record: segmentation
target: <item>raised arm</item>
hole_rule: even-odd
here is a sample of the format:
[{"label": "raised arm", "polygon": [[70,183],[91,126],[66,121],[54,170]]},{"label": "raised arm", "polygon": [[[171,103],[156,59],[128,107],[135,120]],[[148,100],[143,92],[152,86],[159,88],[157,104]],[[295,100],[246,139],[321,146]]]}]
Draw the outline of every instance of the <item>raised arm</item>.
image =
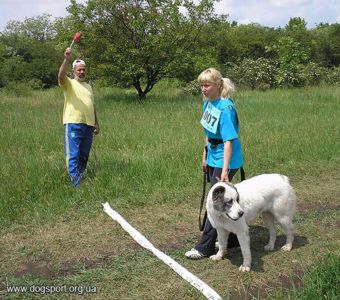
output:
[{"label": "raised arm", "polygon": [[59,83],[60,85],[64,85],[66,81],[67,71],[68,64],[69,64],[71,60],[72,50],[71,48],[66,48],[65,52],[64,53],[64,59],[59,69],[58,78]]}]

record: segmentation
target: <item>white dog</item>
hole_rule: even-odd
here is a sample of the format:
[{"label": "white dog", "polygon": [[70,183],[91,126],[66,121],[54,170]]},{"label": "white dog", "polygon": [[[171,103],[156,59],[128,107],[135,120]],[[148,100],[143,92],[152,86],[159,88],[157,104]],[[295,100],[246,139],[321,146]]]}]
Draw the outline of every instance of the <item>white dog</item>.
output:
[{"label": "white dog", "polygon": [[239,241],[243,257],[243,263],[239,269],[241,272],[250,271],[251,263],[251,259],[249,229],[248,225],[260,214],[262,214],[263,219],[270,232],[270,238],[268,244],[263,248],[266,250],[273,250],[276,238],[275,221],[279,223],[284,230],[286,235],[286,243],[281,249],[287,252],[291,250],[294,237],[292,219],[295,211],[296,203],[296,198],[295,193],[286,176],[278,174],[263,174],[241,182],[234,185],[230,183],[222,182],[218,182],[210,189],[207,199],[207,211],[209,219],[212,225],[217,231],[218,236],[219,250],[216,255],[209,257],[216,261],[221,260],[226,251],[229,232],[235,233]]}]

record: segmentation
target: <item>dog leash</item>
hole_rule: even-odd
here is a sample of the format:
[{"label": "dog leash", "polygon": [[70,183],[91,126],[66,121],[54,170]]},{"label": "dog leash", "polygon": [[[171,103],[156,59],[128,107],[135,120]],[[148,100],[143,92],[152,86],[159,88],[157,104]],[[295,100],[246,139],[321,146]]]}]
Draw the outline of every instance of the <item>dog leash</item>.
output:
[{"label": "dog leash", "polygon": [[205,212],[203,219],[203,223],[201,220],[201,215],[205,198],[206,187],[207,177],[207,172],[203,172],[203,186],[201,199],[200,203],[199,220],[199,230],[202,231],[203,231],[207,216],[207,212]]},{"label": "dog leash", "polygon": [[245,180],[246,179],[245,172],[243,166],[241,166],[240,169],[240,173],[241,179],[240,177],[241,181],[240,179],[241,182]]}]

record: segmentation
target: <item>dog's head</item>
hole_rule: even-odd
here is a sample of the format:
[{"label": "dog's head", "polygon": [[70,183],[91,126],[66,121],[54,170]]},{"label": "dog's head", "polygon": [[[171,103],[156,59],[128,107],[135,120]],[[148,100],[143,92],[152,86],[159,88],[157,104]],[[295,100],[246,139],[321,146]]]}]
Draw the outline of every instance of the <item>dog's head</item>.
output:
[{"label": "dog's head", "polygon": [[230,183],[223,182],[219,182],[212,187],[212,192],[211,197],[214,209],[219,212],[226,214],[226,216],[232,220],[236,221],[243,216],[244,212],[239,203],[239,194],[235,186]]}]

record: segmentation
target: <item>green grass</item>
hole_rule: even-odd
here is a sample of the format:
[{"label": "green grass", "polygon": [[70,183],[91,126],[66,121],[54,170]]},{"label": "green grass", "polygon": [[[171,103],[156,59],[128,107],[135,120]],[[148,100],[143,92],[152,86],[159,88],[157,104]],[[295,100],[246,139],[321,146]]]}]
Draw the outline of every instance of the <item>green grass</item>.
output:
[{"label": "green grass", "polygon": [[[288,274],[292,286],[297,274],[303,273],[327,252],[339,254],[339,235],[336,221],[339,217],[340,143],[340,87],[330,87],[266,91],[268,92],[242,91],[237,94],[236,103],[241,124],[240,137],[244,151],[247,177],[266,172],[276,172],[288,175],[297,192],[300,210],[294,219],[297,235],[293,251],[287,254],[277,251],[267,254],[262,251],[267,235],[260,222],[255,224],[255,233],[252,237],[253,271],[248,274],[239,274],[240,250],[233,251],[219,265],[206,260],[199,262],[187,261],[183,256],[184,251],[193,246],[198,237],[197,220],[202,180],[200,164],[204,138],[200,123],[201,98],[183,94],[168,81],[158,85],[144,104],[138,102],[133,91],[113,89],[95,89],[97,110],[102,132],[95,139],[87,173],[79,189],[71,189],[63,157],[62,120],[63,98],[61,90],[10,94],[0,90],[0,170],[2,176],[0,194],[0,233],[3,241],[0,245],[0,294],[16,299],[34,299],[34,294],[8,294],[4,292],[6,284],[29,285],[35,284],[97,286],[98,292],[91,299],[203,299],[200,294],[152,256],[136,246],[126,234],[113,221],[103,214],[101,204],[107,201],[156,245],[218,291],[224,299],[245,297],[283,299],[282,274]],[[57,299],[73,299],[76,295],[68,293],[48,296]],[[37,269],[31,272],[25,267],[27,263],[33,264]],[[17,275],[24,270],[26,275]],[[54,274],[50,279],[49,272]]]},{"label": "green grass", "polygon": [[315,172],[316,169],[337,163],[340,156],[339,139],[338,139],[340,127],[337,121],[340,115],[340,90],[320,89],[314,88],[301,90],[278,90],[265,93],[247,93],[240,95],[239,108],[241,115],[243,144],[245,149],[246,161],[251,171],[256,174],[265,171],[271,172],[278,170],[285,173],[294,175],[300,172]]},{"label": "green grass", "polygon": [[334,300],[339,298],[340,292],[340,256],[329,253],[319,262],[311,266],[307,272],[302,278],[303,288],[291,292],[291,298],[298,300],[321,299],[325,299]]},{"label": "green grass", "polygon": [[[199,99],[196,107],[192,105],[194,98],[172,96],[161,99],[152,99],[143,105],[136,102],[133,97],[122,93],[104,93],[97,95],[97,107],[101,125],[101,135],[96,138],[93,146],[94,154],[90,162],[88,177],[80,191],[76,193],[69,186],[69,182],[65,172],[65,165],[63,155],[61,115],[63,103],[61,92],[56,91],[35,94],[30,98],[18,98],[2,97],[1,128],[7,129],[2,132],[2,145],[1,170],[5,184],[1,195],[4,200],[0,208],[2,217],[1,224],[24,223],[28,221],[51,220],[57,215],[62,215],[71,208],[79,205],[91,209],[104,199],[115,201],[117,205],[142,205],[159,201],[173,200],[173,192],[178,193],[186,191],[188,185],[196,181],[198,161],[202,147],[200,142],[203,140],[197,120],[191,124],[199,110]],[[167,186],[168,192],[164,192],[163,186]],[[182,102],[182,108],[179,108],[178,102]],[[185,194],[194,192],[193,188]],[[183,177],[187,182],[183,186]],[[84,197],[85,193],[91,197]],[[24,209],[25,214],[21,214]]]},{"label": "green grass", "polygon": [[[0,226],[32,222],[47,222],[64,215],[70,210],[80,207],[88,211],[98,208],[98,203],[104,199],[109,200],[118,206],[143,205],[167,201],[181,202],[185,197],[198,195],[201,179],[199,168],[203,142],[203,134],[199,124],[201,109],[200,97],[193,97],[173,92],[155,93],[142,105],[135,101],[133,94],[121,91],[98,91],[96,95],[98,113],[101,125],[101,135],[95,139],[88,175],[79,191],[75,192],[69,185],[63,155],[61,115],[63,104],[61,91],[53,90],[45,92],[36,92],[24,98],[1,95],[1,154],[0,162],[2,178],[0,213]],[[322,170],[332,170],[340,161],[340,122],[340,88],[315,88],[302,90],[279,90],[268,92],[240,92],[236,98],[241,124],[241,140],[244,148],[245,166],[248,176],[266,172],[280,172],[295,178],[310,173],[317,175]]]}]

